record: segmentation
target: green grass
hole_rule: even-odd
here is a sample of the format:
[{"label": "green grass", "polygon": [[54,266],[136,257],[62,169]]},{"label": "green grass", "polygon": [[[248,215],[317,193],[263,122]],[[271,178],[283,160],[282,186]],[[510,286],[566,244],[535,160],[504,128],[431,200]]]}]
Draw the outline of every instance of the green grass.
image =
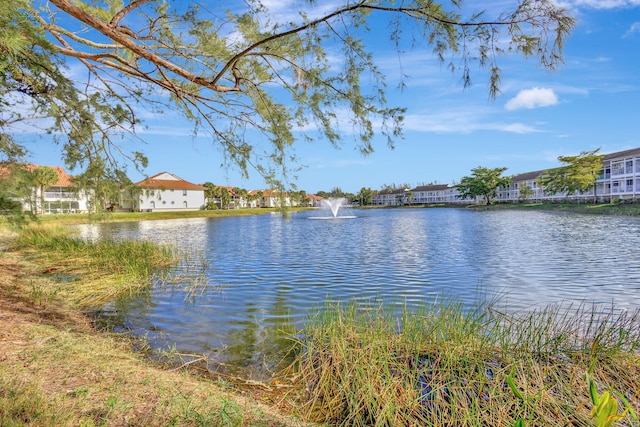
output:
[{"label": "green grass", "polygon": [[526,426],[593,425],[590,416],[591,403],[585,375],[590,366],[595,366],[593,376],[604,391],[612,386],[639,410],[640,373],[637,350],[640,339],[640,312],[600,315],[585,305],[574,309],[557,307],[531,313],[504,315],[487,306],[470,313],[458,304],[443,304],[425,307],[417,312],[395,313],[381,306],[373,309],[352,304],[331,303],[314,315],[307,324],[298,343],[299,357],[287,373],[297,378],[299,410],[309,419],[341,426],[512,426],[521,419]]},{"label": "green grass", "polygon": [[640,216],[640,203],[601,203],[597,204],[587,203],[560,203],[521,203],[523,204],[514,203],[494,204],[489,206],[483,205],[476,205],[468,207],[479,210],[519,209],[557,211],[601,215],[639,216]]},{"label": "green grass", "polygon": [[11,243],[11,250],[20,250],[38,262],[46,263],[41,272],[42,278],[50,279],[58,285],[53,289],[40,285],[37,280],[32,283],[32,293],[43,298],[49,298],[53,292],[58,293],[74,306],[81,307],[95,307],[122,296],[136,293],[150,285],[152,277],[179,260],[171,248],[143,240],[104,241],[92,242],[76,238],[70,235],[68,230],[56,227],[30,226],[21,228]]},{"label": "green grass", "polygon": [[[247,208],[245,209],[227,209],[209,210],[162,212],[105,212],[97,214],[60,214],[40,215],[37,217],[38,221],[45,223],[72,224],[77,223],[100,222],[114,222],[175,219],[188,218],[203,218],[216,217],[239,216],[267,214],[277,212],[282,212],[282,209],[272,208]],[[286,208],[290,212],[309,209],[307,208]]]}]

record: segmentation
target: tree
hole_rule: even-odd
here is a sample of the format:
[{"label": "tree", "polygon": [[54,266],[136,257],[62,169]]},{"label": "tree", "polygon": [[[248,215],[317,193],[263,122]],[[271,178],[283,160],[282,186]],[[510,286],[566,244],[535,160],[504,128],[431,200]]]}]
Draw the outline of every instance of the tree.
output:
[{"label": "tree", "polygon": [[596,185],[596,181],[602,169],[602,160],[604,155],[598,154],[599,148],[592,151],[584,151],[575,156],[559,156],[558,160],[565,164],[558,168],[546,171],[538,178],[538,183],[544,190],[546,194],[558,194],[565,193],[567,197],[577,193],[585,193],[593,188],[593,202],[597,203]]},{"label": "tree", "polygon": [[484,197],[487,206],[491,204],[492,199],[496,197],[496,190],[500,187],[504,187],[510,184],[511,179],[508,177],[501,176],[503,172],[507,170],[506,166],[492,169],[484,167],[477,167],[472,170],[471,176],[464,176],[460,181],[457,187],[459,193],[458,197],[463,199],[480,197]]},{"label": "tree", "polygon": [[341,198],[345,197],[345,192],[339,187],[335,187],[331,189],[331,191],[327,194],[327,198]]},{"label": "tree", "polygon": [[396,184],[397,183],[394,183],[390,184],[383,184],[381,187],[381,191],[389,191],[400,190],[404,190],[412,188],[411,184],[406,183]]},{"label": "tree", "polygon": [[535,193],[534,191],[529,185],[525,183],[520,186],[519,191],[519,200],[521,201],[525,201],[531,198]]},{"label": "tree", "polygon": [[245,188],[234,187],[232,191],[233,197],[235,201],[235,208],[244,207],[246,207],[246,203],[248,194],[248,190],[244,189]]},{"label": "tree", "polygon": [[370,205],[373,203],[374,191],[371,189],[367,187],[363,187],[357,195],[356,198],[358,199],[361,206]]},{"label": "tree", "polygon": [[44,214],[44,208],[45,188],[53,183],[57,182],[58,178],[58,174],[52,168],[48,167],[39,167],[34,169],[31,173],[31,181],[35,187],[39,189],[40,195],[40,212]]},{"label": "tree", "polygon": [[[123,132],[134,132],[145,109],[159,112],[172,108],[192,122],[194,133],[206,132],[225,154],[246,175],[252,166],[269,181],[286,178],[291,158],[290,147],[296,139],[305,137],[301,129],[312,129],[335,146],[341,143],[340,122],[354,128],[354,142],[364,155],[373,151],[372,138],[379,131],[391,147],[400,136],[404,109],[387,105],[385,76],[377,69],[371,47],[365,44],[363,37],[373,26],[371,19],[386,19],[392,44],[401,52],[406,44],[431,47],[435,55],[461,77],[464,86],[470,85],[473,67],[488,69],[488,91],[491,98],[499,94],[501,73],[497,58],[508,51],[534,58],[544,67],[552,70],[562,62],[563,41],[574,26],[574,19],[553,0],[517,0],[511,12],[486,19],[483,13],[469,14],[458,0],[447,3],[428,0],[362,0],[333,3],[300,0],[289,9],[302,11],[297,19],[280,20],[259,0],[229,2],[225,11],[218,1],[202,7],[201,2],[158,2],[150,0],[108,1],[42,0],[5,0],[0,3],[0,64],[0,97],[3,113],[0,119],[0,135],[10,140],[14,124],[50,118],[49,132],[61,140],[68,167],[83,167],[101,157],[106,167],[117,167],[116,158],[119,154],[143,168],[147,163],[141,152],[125,150],[117,141]],[[86,73],[74,82],[63,67],[83,66]],[[328,56],[336,49],[341,50],[343,62],[334,67]]]},{"label": "tree", "polygon": [[[3,30],[0,37],[0,153],[15,161],[16,153],[22,151],[23,158],[27,151],[13,136],[15,127],[30,124],[42,128],[63,146],[65,163],[72,169],[77,166],[84,167],[100,158],[110,168],[118,168],[117,152],[140,167],[146,166],[146,160],[140,152],[125,153],[114,141],[114,136],[121,131],[131,130],[136,121],[130,98],[125,92],[121,93],[113,86],[103,86],[106,81],[97,86],[92,80],[82,84],[69,78],[65,62],[75,58],[65,54],[63,46],[66,42],[56,38],[39,13],[48,13],[32,0],[7,0],[0,3],[0,26]],[[136,90],[131,85],[128,90]],[[78,58],[82,64],[84,59]]]}]

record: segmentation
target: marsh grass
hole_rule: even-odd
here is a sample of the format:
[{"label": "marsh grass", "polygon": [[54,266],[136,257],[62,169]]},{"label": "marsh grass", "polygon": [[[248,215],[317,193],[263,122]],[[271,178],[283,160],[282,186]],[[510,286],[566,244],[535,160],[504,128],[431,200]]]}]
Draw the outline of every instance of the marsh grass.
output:
[{"label": "marsh grass", "polygon": [[[312,316],[299,339],[299,357],[286,373],[295,376],[298,390],[304,390],[299,397],[299,410],[309,419],[344,426],[514,426],[520,419],[525,426],[593,426],[590,416],[591,404],[585,375],[589,366],[595,366],[593,376],[602,389],[615,388],[638,412],[640,384],[640,373],[637,350],[640,339],[640,313],[600,313],[591,307],[553,307],[535,312],[507,315],[486,306],[470,312],[457,303],[439,303],[414,312],[405,311],[398,313],[381,305],[373,308],[333,302]],[[628,416],[617,425],[634,425]]]},{"label": "marsh grass", "polygon": [[[162,275],[163,269],[177,262],[177,255],[170,247],[162,246],[143,240],[104,241],[92,242],[76,238],[70,235],[68,230],[58,227],[32,226],[20,229],[16,238],[12,241],[13,249],[19,249],[35,259],[46,258],[46,264],[41,274],[57,284],[55,291],[64,294],[65,300],[78,307],[96,307],[121,296],[133,294],[150,285],[152,277]],[[35,291],[44,295],[51,295],[54,290],[43,290],[36,287]]]}]

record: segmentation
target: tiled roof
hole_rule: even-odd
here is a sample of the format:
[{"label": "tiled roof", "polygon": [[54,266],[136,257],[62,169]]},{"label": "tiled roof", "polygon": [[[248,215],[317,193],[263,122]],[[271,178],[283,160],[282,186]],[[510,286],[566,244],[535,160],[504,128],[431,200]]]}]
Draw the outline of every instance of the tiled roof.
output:
[{"label": "tiled roof", "polygon": [[513,182],[520,181],[526,181],[538,178],[541,175],[546,171],[534,171],[532,172],[528,172],[520,174],[514,175],[510,178]]},{"label": "tiled roof", "polygon": [[386,195],[401,194],[405,193],[405,189],[389,189],[385,190],[381,190],[378,194],[381,195]]},{"label": "tiled roof", "polygon": [[433,185],[429,185],[419,186],[414,188],[410,191],[416,192],[417,191],[435,191],[447,189],[449,186],[446,184],[431,184]]},{"label": "tiled roof", "polygon": [[640,155],[640,148],[634,148],[636,149],[631,149],[612,153],[606,154],[604,156],[603,160],[609,160],[617,158],[630,156],[635,155]]},{"label": "tiled roof", "polygon": [[[166,172],[162,172],[146,179],[133,184],[138,187],[157,189],[202,190],[206,190],[203,185],[191,183]],[[164,176],[169,175],[175,179],[158,179],[157,177]]]},{"label": "tiled roof", "polygon": [[[44,167],[52,169],[57,175],[57,181],[49,186],[58,187],[71,187],[75,186],[73,182],[73,177],[66,173],[66,172],[62,167],[58,166],[45,166],[33,164],[25,164],[21,166],[30,172],[38,168]],[[9,168],[5,166],[0,166],[0,177],[3,177],[9,175]]]}]

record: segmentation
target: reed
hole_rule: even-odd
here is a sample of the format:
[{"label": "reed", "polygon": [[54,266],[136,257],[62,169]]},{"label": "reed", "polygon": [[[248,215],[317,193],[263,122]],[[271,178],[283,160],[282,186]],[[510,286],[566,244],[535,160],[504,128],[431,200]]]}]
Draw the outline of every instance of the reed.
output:
[{"label": "reed", "polygon": [[128,240],[116,241],[106,240],[95,242],[74,238],[70,235],[68,230],[58,227],[31,226],[19,230],[17,237],[12,241],[13,249],[19,249],[33,258],[46,258],[46,266],[40,274],[57,284],[56,292],[73,305],[79,307],[96,307],[121,296],[133,294],[149,286],[153,277],[161,277],[163,269],[177,262],[177,256],[171,248],[143,240]]},{"label": "reed", "polygon": [[[485,305],[471,312],[458,303],[437,303],[411,312],[406,309],[398,311],[380,304],[369,306],[331,302],[312,316],[297,342],[299,354],[297,360],[287,371],[297,382],[299,409],[304,416],[316,421],[341,426],[539,426],[593,425],[590,412],[592,405],[585,375],[590,366],[594,367],[591,375],[603,387],[613,387],[638,413],[640,382],[640,370],[637,351],[640,338],[640,313],[600,313],[584,304],[578,307],[554,307],[536,312],[507,315]],[[624,416],[617,425],[632,425],[632,418]]]}]

